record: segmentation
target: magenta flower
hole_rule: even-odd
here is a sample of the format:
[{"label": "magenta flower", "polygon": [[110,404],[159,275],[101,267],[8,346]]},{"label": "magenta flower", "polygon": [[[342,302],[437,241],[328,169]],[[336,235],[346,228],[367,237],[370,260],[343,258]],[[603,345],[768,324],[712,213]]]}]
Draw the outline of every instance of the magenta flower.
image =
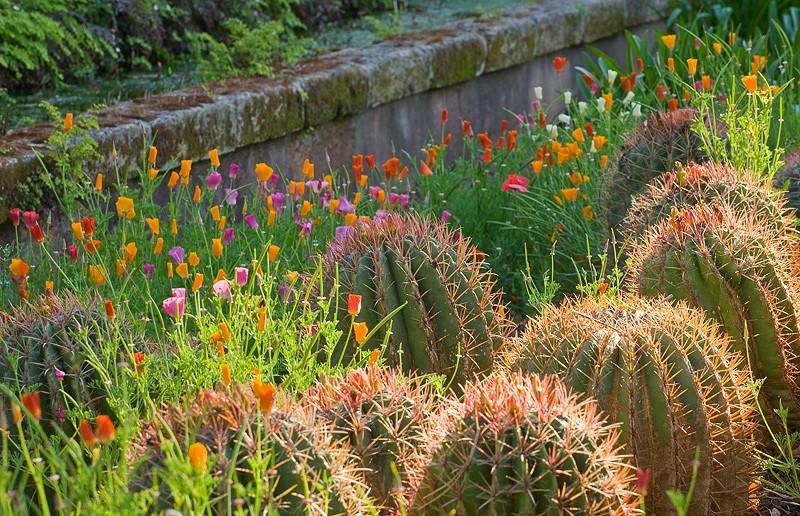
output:
[{"label": "magenta flower", "polygon": [[244,221],[250,228],[254,230],[258,229],[259,225],[256,218],[253,214],[249,214],[244,217]]},{"label": "magenta flower", "polygon": [[185,288],[173,288],[171,291],[173,297],[184,298],[185,298],[186,290]]},{"label": "magenta flower", "polygon": [[233,228],[226,228],[223,232],[223,243],[226,245],[233,241],[235,237],[235,232]]},{"label": "magenta flower", "polygon": [[282,284],[278,286],[279,299],[285,304],[293,302],[294,298],[294,290],[287,284]]},{"label": "magenta flower", "polygon": [[402,208],[407,210],[409,207],[409,201],[410,199],[408,194],[403,194],[389,193],[389,199],[390,203],[394,205],[401,204]]},{"label": "magenta flower", "polygon": [[276,212],[280,214],[283,210],[284,206],[285,195],[281,192],[276,192],[272,194],[272,198],[273,208]]},{"label": "magenta flower", "polygon": [[230,283],[226,280],[222,279],[214,283],[212,288],[216,295],[223,299],[230,300],[231,298],[231,294]]},{"label": "magenta flower", "polygon": [[313,180],[306,181],[306,187],[310,189],[314,194],[318,194],[322,191],[327,188],[328,184],[327,182],[321,179],[317,179]]},{"label": "magenta flower", "polygon": [[270,188],[275,188],[279,180],[279,174],[277,173],[273,173],[270,177],[267,182],[267,186]]},{"label": "magenta flower", "polygon": [[228,174],[230,179],[236,179],[237,176],[239,171],[240,167],[237,163],[232,163],[229,165]]},{"label": "magenta flower", "polygon": [[215,171],[214,171],[208,175],[206,179],[206,183],[208,188],[213,191],[219,187],[221,183],[223,178],[221,174]]},{"label": "magenta flower", "polygon": [[351,226],[338,226],[335,231],[335,240],[342,240],[346,238],[355,234],[355,229]]},{"label": "magenta flower", "polygon": [[235,267],[235,278],[237,284],[240,288],[247,284],[249,274],[249,270],[244,267]]},{"label": "magenta flower", "polygon": [[345,197],[339,197],[339,204],[337,209],[338,213],[342,214],[355,213],[355,208],[351,202]]},{"label": "magenta flower", "polygon": [[144,263],[143,266],[143,271],[145,275],[149,278],[152,278],[154,274],[155,270],[155,265],[151,263]]},{"label": "magenta flower", "polygon": [[229,205],[235,206],[237,202],[239,192],[235,189],[225,188],[224,191],[225,197],[224,195],[223,201]]},{"label": "magenta flower", "polygon": [[447,210],[443,210],[441,214],[441,222],[446,223],[449,221],[452,216],[451,212]]},{"label": "magenta flower", "polygon": [[54,373],[55,377],[60,381],[64,381],[63,380],[65,376],[65,372],[57,368],[55,368]]},{"label": "magenta flower", "polygon": [[174,318],[181,318],[184,312],[185,308],[185,297],[177,297],[173,296],[163,300],[162,306],[165,313]]},{"label": "magenta flower", "polygon": [[185,258],[185,251],[181,246],[177,246],[172,248],[168,251],[168,255],[172,258],[175,264],[179,264],[183,262]]},{"label": "magenta flower", "polygon": [[310,235],[312,231],[313,227],[313,221],[309,220],[308,221],[298,222],[298,226],[300,227],[300,237],[306,237]]},{"label": "magenta flower", "polygon": [[382,220],[386,219],[390,216],[390,212],[389,212],[385,210],[378,210],[375,215],[375,220],[379,221]]},{"label": "magenta flower", "polygon": [[372,199],[378,200],[380,195],[380,190],[381,192],[382,188],[378,186],[370,186],[369,188],[370,196],[374,198]]},{"label": "magenta flower", "polygon": [[76,245],[72,244],[67,247],[69,257],[72,261],[76,261],[78,257],[78,249]]}]

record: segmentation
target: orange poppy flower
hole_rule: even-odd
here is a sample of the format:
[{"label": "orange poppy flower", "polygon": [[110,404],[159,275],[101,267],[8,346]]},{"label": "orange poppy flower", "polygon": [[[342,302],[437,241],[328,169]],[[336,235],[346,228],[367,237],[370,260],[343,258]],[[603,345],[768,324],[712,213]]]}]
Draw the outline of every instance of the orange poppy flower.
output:
[{"label": "orange poppy flower", "polygon": [[99,442],[103,444],[107,444],[114,440],[115,432],[115,427],[109,416],[105,415],[98,415],[96,422],[96,434]]}]

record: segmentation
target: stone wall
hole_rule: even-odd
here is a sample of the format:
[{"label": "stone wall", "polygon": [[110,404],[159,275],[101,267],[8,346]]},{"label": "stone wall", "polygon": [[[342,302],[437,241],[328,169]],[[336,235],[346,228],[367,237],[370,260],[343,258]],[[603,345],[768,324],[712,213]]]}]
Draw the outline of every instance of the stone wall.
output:
[{"label": "stone wall", "polygon": [[[558,77],[552,70],[551,59],[556,53],[578,63],[582,44],[591,43],[620,58],[625,50],[624,29],[634,30],[662,18],[666,0],[543,0],[538,3],[512,8],[493,18],[459,22],[434,31],[407,34],[364,48],[343,50],[312,59],[280,79],[246,79],[184,89],[138,101],[119,104],[96,114],[101,127],[95,134],[106,156],[114,145],[123,167],[137,162],[150,139],[154,137],[160,157],[203,160],[209,149],[218,148],[223,155],[223,164],[235,160],[249,171],[260,160],[282,170],[297,173],[306,157],[323,167],[328,159],[333,167],[349,163],[353,153],[374,153],[383,160],[397,148],[413,152],[423,146],[432,130],[438,131],[440,109],[449,108],[454,134],[461,118],[471,119],[476,129],[496,129],[501,119],[529,108],[534,86],[542,86],[550,99],[557,90],[575,87],[575,73],[567,72]],[[44,125],[14,131],[0,140],[0,223],[6,217],[16,184],[40,167],[33,151],[40,150],[49,130]]]}]

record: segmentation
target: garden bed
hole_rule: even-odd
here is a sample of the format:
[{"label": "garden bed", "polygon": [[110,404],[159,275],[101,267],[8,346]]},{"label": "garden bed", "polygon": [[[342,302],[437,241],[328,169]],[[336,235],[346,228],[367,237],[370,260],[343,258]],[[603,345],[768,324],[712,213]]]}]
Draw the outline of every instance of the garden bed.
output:
[{"label": "garden bed", "polygon": [[[534,58],[617,34],[624,29],[657,19],[659,11],[639,9],[621,0],[591,0],[578,5],[551,1],[508,10],[494,18],[464,22],[434,31],[397,37],[381,44],[336,52],[301,64],[298,70],[281,79],[243,79],[202,87],[198,86],[112,107],[97,113],[100,130],[93,132],[104,155],[109,155],[113,145],[122,166],[132,165],[148,140],[156,136],[163,154],[197,160],[203,157],[208,148],[217,147],[224,155],[243,149],[234,159],[250,166],[256,163],[246,155],[278,152],[270,161],[286,171],[302,152],[320,162],[326,154],[333,157],[333,167],[344,164],[351,150],[330,144],[321,149],[318,142],[344,130],[350,143],[383,152],[395,145],[413,149],[425,143],[413,126],[426,123],[426,116],[448,106],[454,113],[482,124],[498,122],[496,113],[505,108],[524,109],[531,85],[541,83],[551,93],[558,84],[543,73],[550,58]],[[34,152],[41,152],[50,128],[42,125],[11,132],[0,140],[0,213],[5,213],[9,198],[20,204],[16,187],[40,166]],[[493,74],[485,86],[475,86],[423,96],[399,106],[390,106],[393,101],[458,84],[482,75],[515,68],[517,73]],[[311,128],[311,136],[282,139],[271,149],[261,149],[257,145]],[[371,139],[377,133],[369,127],[393,127],[398,120],[403,125],[387,137]],[[385,105],[389,105],[374,117],[348,118]],[[330,121],[345,120],[326,128]],[[425,104],[410,111],[420,100]],[[280,155],[293,148],[297,153]],[[488,96],[490,104],[482,108]]]},{"label": "garden bed", "polygon": [[[690,10],[665,32],[627,33],[616,57],[592,44],[581,53],[554,47],[587,37],[564,29],[591,24],[586,12],[566,10],[549,24],[561,38],[517,38],[540,12],[532,6],[489,24],[474,22],[377,45],[308,62],[298,76],[266,85],[258,81],[229,82],[214,94],[196,89],[129,106],[121,128],[98,130],[92,116],[50,110],[54,122],[46,147],[48,167],[38,171],[53,207],[9,210],[11,238],[0,250],[0,500],[1,513],[32,512],[378,514],[793,514],[800,505],[800,275],[796,203],[800,160],[783,149],[795,145],[799,90],[793,80],[800,69],[790,42],[800,40],[800,7],[778,11],[784,23],[737,34],[727,21],[706,25]],[[266,101],[296,131],[243,149],[224,147],[245,134],[280,131],[257,117],[224,117]],[[349,138],[348,127],[388,139],[396,126],[410,133],[408,148]],[[193,124],[209,124],[207,149],[179,146]],[[525,100],[499,115],[491,92],[506,88]],[[129,149],[102,147],[129,127],[146,130]],[[310,142],[327,152],[294,156],[284,148]],[[174,135],[151,131],[167,114],[179,120]],[[495,71],[492,48],[516,41]],[[622,20],[626,5],[619,2],[599,19]],[[529,53],[548,50],[531,63],[510,66]],[[434,122],[418,122],[412,110],[420,107]],[[479,105],[466,119],[462,106]],[[758,9],[737,13],[758,19]]]}]

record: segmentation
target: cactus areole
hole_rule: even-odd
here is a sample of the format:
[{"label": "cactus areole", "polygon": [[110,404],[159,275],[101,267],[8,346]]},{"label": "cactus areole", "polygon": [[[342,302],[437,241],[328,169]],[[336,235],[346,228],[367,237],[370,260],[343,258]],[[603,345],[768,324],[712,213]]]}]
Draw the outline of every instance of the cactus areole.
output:
[{"label": "cactus areole", "polygon": [[[479,252],[456,231],[450,229],[443,223],[416,217],[390,217],[359,225],[352,234],[331,244],[325,256],[325,283],[329,291],[338,280],[338,318],[345,338],[339,343],[333,358],[347,362],[358,348],[349,326],[353,321],[364,322],[370,330],[377,328],[383,319],[394,313],[387,323],[380,327],[364,345],[368,348],[379,348],[385,341],[389,344],[385,354],[390,364],[401,365],[404,371],[434,372],[445,375],[452,384],[457,385],[474,376],[492,371],[493,351],[503,341],[508,325],[490,274],[485,269]],[[347,296],[354,293],[362,297],[362,310],[354,319],[347,314]]]}]

